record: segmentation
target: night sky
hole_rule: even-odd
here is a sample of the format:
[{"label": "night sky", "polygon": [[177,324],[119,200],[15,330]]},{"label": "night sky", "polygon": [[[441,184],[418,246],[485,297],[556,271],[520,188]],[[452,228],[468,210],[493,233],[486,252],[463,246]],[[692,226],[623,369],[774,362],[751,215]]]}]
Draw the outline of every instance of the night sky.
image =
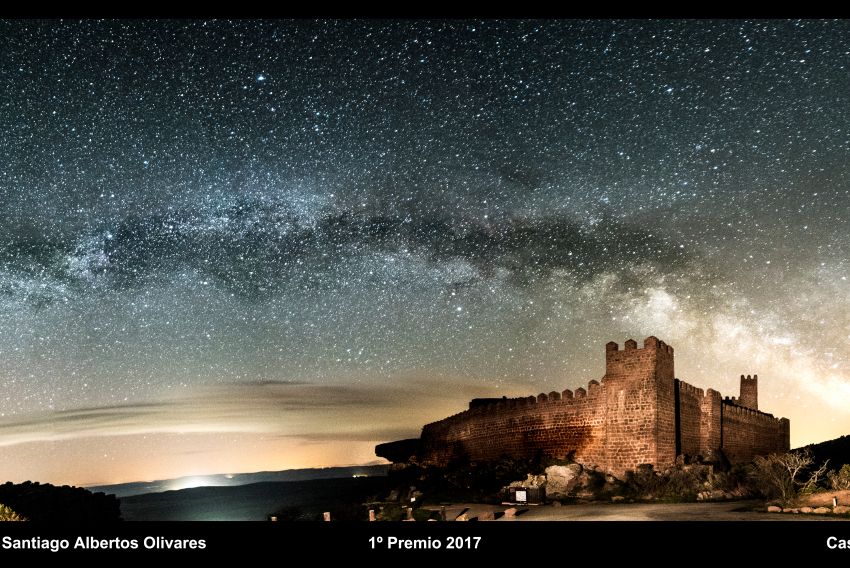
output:
[{"label": "night sky", "polygon": [[850,434],[850,23],[813,21],[629,22],[452,21],[448,22],[0,21],[0,480],[92,484],[218,473],[364,463],[375,460],[374,444],[417,434],[423,424],[462,410],[472,396],[523,396],[581,386],[604,375],[604,343],[654,335],[676,347],[676,376],[697,386],[737,396],[739,374],[759,374],[760,408],[791,419],[791,447]]}]

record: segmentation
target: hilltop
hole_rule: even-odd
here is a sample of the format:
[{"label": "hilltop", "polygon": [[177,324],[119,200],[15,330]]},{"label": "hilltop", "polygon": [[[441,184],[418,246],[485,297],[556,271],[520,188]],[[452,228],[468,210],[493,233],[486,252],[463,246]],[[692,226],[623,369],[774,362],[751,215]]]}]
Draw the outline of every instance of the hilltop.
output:
[{"label": "hilltop", "polygon": [[835,439],[805,446],[798,449],[811,451],[815,464],[820,464],[829,459],[829,469],[837,469],[844,464],[850,464],[850,435],[845,435]]}]

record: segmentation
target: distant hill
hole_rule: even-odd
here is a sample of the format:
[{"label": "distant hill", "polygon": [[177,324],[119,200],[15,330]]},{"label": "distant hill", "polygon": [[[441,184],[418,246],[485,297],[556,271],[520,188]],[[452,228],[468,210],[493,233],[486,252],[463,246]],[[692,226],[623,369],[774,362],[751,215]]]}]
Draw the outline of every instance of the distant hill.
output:
[{"label": "distant hill", "polygon": [[264,482],[303,481],[320,479],[387,476],[388,464],[380,465],[348,466],[340,467],[316,468],[229,474],[217,474],[185,477],[147,482],[143,481],[119,484],[87,487],[90,491],[112,494],[120,498],[144,494],[179,490],[197,487],[231,487]]},{"label": "distant hill", "polygon": [[126,497],[121,499],[121,511],[126,521],[264,521],[270,514],[277,513],[303,520],[321,520],[323,511],[330,511],[333,520],[367,520],[368,513],[364,504],[389,491],[389,482],[386,476],[356,477],[349,476],[340,478],[277,482],[263,482],[231,487],[201,487]]},{"label": "distant hill", "polygon": [[842,464],[850,464],[850,435],[846,435],[835,439],[819,443],[807,445],[799,449],[809,449],[812,453],[816,464],[820,464],[829,459],[829,469],[839,469]]}]

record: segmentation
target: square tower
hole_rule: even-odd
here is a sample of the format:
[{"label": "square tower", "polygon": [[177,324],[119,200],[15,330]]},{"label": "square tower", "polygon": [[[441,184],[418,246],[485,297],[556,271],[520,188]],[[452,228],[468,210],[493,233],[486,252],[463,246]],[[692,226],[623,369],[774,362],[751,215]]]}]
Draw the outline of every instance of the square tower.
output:
[{"label": "square tower", "polygon": [[742,374],[740,378],[740,395],[737,401],[738,405],[757,410],[758,410],[758,375],[749,376],[748,374],[746,377]]},{"label": "square tower", "polygon": [[649,463],[659,466],[673,464],[676,458],[674,360],[673,348],[654,336],[644,339],[643,348],[638,349],[635,340],[627,340],[622,351],[614,341],[606,344],[606,372],[603,383],[607,406],[606,419],[606,461],[611,473],[618,474],[630,469],[634,470],[640,464]]}]

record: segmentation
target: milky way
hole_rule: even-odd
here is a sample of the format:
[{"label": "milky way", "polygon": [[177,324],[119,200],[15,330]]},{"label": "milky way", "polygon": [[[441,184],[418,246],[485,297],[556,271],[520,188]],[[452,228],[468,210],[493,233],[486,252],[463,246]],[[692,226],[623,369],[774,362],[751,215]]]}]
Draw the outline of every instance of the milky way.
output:
[{"label": "milky way", "polygon": [[578,387],[604,374],[604,342],[656,335],[676,348],[676,374],[690,383],[735,396],[739,374],[759,373],[761,408],[791,419],[793,446],[850,432],[850,284],[847,280],[850,249],[850,23],[821,21],[623,22],[454,21],[448,22],[223,21],[133,22],[0,21],[0,407],[0,479],[87,483],[374,461],[373,444],[416,434],[422,424],[461,410],[471,396],[526,395]]}]

